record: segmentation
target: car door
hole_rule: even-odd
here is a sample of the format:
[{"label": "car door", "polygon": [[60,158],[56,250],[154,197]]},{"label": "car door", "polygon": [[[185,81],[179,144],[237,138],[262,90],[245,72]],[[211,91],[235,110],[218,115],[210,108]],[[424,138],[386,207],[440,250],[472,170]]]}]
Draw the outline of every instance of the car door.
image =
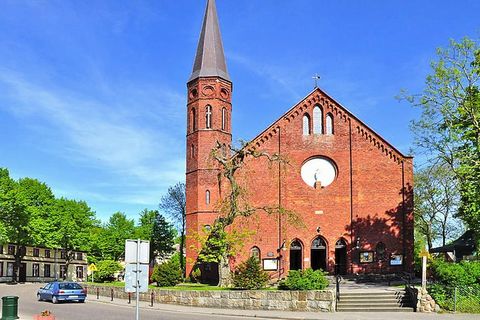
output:
[{"label": "car door", "polygon": [[44,287],[39,290],[40,299],[42,299],[42,300],[47,298],[47,294],[46,294],[48,290],[49,286],[51,286],[51,284],[49,283],[44,286]]},{"label": "car door", "polygon": [[46,289],[45,292],[45,299],[48,300],[52,300],[53,293],[54,287],[54,283],[50,283]]}]

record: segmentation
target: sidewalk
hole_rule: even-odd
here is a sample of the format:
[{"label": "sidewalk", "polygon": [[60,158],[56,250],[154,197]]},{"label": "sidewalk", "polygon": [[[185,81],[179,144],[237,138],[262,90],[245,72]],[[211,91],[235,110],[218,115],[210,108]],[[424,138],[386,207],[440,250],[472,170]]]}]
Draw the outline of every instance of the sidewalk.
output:
[{"label": "sidewalk", "polygon": [[[187,314],[221,315],[226,316],[239,316],[255,318],[272,319],[319,320],[328,320],[385,320],[383,319],[394,320],[452,319],[465,320],[480,319],[480,315],[468,314],[446,314],[405,312],[379,313],[374,312],[366,313],[325,313],[303,312],[280,311],[270,310],[247,310],[189,307],[185,306],[154,303],[154,307],[150,307],[150,302],[140,301],[140,309],[157,310],[163,312],[167,312]],[[136,302],[133,299],[130,305],[127,300],[115,298],[113,302],[107,297],[100,296],[97,301],[96,296],[90,295],[88,299],[89,303],[102,303],[134,308]]]}]

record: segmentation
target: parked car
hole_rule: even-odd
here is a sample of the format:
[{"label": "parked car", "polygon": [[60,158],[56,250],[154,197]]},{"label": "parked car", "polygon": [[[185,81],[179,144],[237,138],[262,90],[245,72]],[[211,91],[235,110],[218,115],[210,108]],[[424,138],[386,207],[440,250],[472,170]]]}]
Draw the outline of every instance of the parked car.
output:
[{"label": "parked car", "polygon": [[75,282],[59,282],[57,281],[48,283],[43,287],[38,290],[37,295],[37,300],[39,301],[48,300],[57,303],[61,301],[78,301],[84,303],[87,295],[87,291],[79,284]]}]

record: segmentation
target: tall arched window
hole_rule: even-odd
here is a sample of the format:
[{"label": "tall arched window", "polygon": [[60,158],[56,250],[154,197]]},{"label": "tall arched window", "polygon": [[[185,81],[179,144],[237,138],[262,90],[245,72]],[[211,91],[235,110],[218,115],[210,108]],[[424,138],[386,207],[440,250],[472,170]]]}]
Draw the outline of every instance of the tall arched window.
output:
[{"label": "tall arched window", "polygon": [[209,105],[207,105],[206,108],[206,129],[210,129],[211,127],[212,121],[211,123],[212,117],[212,107]]},{"label": "tall arched window", "polygon": [[333,124],[333,117],[329,112],[326,117],[326,134],[329,135],[333,135],[334,131]]},{"label": "tall arched window", "polygon": [[319,106],[315,106],[313,110],[313,133],[316,134],[322,134],[322,122],[323,114],[321,109]]},{"label": "tall arched window", "polygon": [[210,203],[210,199],[211,201],[210,196],[210,191],[208,190],[206,190],[205,197],[205,201],[208,206]]},{"label": "tall arched window", "polygon": [[192,132],[196,130],[197,129],[196,118],[196,112],[195,108],[192,108],[191,113],[191,126]]},{"label": "tall arched window", "polygon": [[193,143],[191,146],[191,158],[195,158],[195,146]]},{"label": "tall arched window", "polygon": [[222,111],[222,130],[224,130],[225,132],[227,125],[227,113],[226,108],[223,108]]},{"label": "tall arched window", "polygon": [[302,268],[303,252],[303,248],[302,244],[299,240],[295,240],[291,242],[290,247],[290,264],[289,269],[292,270],[301,270]]},{"label": "tall arched window", "polygon": [[260,253],[260,249],[257,247],[255,246],[250,249],[250,255],[251,257],[255,257],[256,259],[260,261],[260,257],[261,257]]},{"label": "tall arched window", "polygon": [[303,117],[303,135],[310,135],[310,118],[308,114],[305,114]]}]

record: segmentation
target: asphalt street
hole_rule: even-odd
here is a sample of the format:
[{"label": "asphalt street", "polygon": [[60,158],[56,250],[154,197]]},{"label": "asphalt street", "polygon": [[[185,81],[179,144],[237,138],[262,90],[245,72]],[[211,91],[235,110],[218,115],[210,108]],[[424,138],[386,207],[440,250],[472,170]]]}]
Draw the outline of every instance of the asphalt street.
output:
[{"label": "asphalt street", "polygon": [[[159,304],[150,307],[147,302],[141,302],[140,319],[145,320],[159,319],[172,320],[194,319],[203,320],[218,320],[222,319],[235,320],[262,319],[323,320],[444,320],[480,320],[480,315],[468,314],[444,314],[403,312],[381,313],[330,313],[296,312],[265,310],[244,310],[222,309],[191,307],[175,305]],[[35,314],[47,309],[53,312],[57,320],[128,320],[135,319],[134,301],[130,306],[126,300],[115,299],[112,303],[108,297],[100,297],[98,301],[95,296],[90,296],[85,303],[67,303],[53,304],[49,302],[40,302],[36,300],[36,293],[42,284],[24,284],[14,285],[0,284],[0,297],[11,295],[19,296],[19,315],[21,320],[32,319]]]}]

